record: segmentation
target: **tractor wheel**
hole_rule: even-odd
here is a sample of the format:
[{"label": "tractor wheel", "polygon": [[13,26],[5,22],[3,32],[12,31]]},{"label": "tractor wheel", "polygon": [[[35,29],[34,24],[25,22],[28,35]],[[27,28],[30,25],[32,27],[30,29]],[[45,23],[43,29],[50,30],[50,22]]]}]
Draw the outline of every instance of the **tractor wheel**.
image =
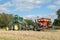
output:
[{"label": "tractor wheel", "polygon": [[18,24],[14,24],[14,30],[18,30]]},{"label": "tractor wheel", "polygon": [[7,32],[9,29],[9,27],[6,27]]}]

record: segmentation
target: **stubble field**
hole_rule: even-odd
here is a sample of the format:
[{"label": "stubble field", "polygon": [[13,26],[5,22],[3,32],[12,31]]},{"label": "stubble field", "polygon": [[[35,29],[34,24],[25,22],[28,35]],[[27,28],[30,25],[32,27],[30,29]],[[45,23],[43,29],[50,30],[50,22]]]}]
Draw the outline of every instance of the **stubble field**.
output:
[{"label": "stubble field", "polygon": [[0,34],[0,40],[60,40],[60,30],[52,31],[2,31],[1,29]]}]

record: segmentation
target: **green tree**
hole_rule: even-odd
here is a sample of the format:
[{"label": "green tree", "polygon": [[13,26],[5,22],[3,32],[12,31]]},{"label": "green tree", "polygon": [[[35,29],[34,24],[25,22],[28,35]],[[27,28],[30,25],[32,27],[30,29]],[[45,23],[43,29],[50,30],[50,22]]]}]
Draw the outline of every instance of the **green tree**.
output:
[{"label": "green tree", "polygon": [[56,19],[55,18],[53,25],[58,26],[60,26],[60,20]]},{"label": "green tree", "polygon": [[57,16],[58,16],[56,20],[55,18],[53,25],[58,26],[60,26],[60,8],[57,12]]},{"label": "green tree", "polygon": [[58,20],[60,20],[60,8],[57,12]]},{"label": "green tree", "polygon": [[0,16],[0,28],[3,28],[7,26],[13,19],[13,15],[11,14],[1,13]]},{"label": "green tree", "polygon": [[35,24],[33,20],[27,20],[26,18],[25,22],[26,21],[28,25],[30,25],[34,26]]}]

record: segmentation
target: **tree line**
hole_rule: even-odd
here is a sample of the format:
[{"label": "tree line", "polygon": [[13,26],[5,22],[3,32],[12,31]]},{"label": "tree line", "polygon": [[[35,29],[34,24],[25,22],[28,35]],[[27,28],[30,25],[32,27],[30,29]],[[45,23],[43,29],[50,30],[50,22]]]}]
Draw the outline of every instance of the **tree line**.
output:
[{"label": "tree line", "polygon": [[[0,13],[0,28],[4,28],[9,25],[9,23],[13,22],[14,15],[5,13]],[[31,20],[24,19],[28,25],[30,25],[34,26],[34,22],[35,21]]]},{"label": "tree line", "polygon": [[13,15],[12,14],[0,13],[0,28],[4,28],[5,27],[13,20]]}]

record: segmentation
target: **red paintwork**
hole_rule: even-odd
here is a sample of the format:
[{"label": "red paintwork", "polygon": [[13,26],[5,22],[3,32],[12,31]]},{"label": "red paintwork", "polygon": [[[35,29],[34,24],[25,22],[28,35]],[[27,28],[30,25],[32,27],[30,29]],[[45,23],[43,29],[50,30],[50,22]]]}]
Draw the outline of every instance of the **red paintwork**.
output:
[{"label": "red paintwork", "polygon": [[51,20],[47,18],[40,18],[42,19],[37,19],[37,22],[39,22],[43,24],[41,25],[45,27],[48,26]]},{"label": "red paintwork", "polygon": [[47,26],[47,22],[42,22],[43,27],[44,26]]}]

